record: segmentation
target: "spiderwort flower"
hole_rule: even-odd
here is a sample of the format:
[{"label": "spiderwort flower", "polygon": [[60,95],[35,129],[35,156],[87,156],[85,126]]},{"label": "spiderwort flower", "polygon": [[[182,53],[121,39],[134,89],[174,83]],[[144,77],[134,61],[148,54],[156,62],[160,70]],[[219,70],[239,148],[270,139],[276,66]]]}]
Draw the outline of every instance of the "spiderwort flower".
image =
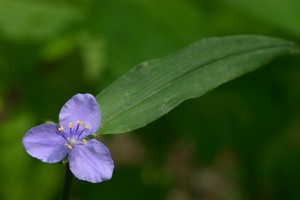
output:
[{"label": "spiderwort flower", "polygon": [[78,94],[70,98],[62,108],[59,115],[59,124],[47,123],[31,128],[26,134],[23,139],[23,145],[28,154],[44,162],[51,163],[55,163],[63,160],[68,155],[69,166],[72,173],[79,179],[95,183],[110,179],[113,172],[114,164],[109,151],[105,145],[95,139],[86,140],[86,137],[94,133],[99,129],[101,122],[101,115],[100,108],[95,98],[90,94]]}]

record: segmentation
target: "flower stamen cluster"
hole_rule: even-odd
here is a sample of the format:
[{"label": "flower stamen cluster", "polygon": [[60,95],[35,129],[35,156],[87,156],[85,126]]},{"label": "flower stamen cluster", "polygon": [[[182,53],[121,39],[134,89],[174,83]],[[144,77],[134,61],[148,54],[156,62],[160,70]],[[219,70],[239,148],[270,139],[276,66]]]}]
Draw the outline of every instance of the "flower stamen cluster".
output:
[{"label": "flower stamen cluster", "polygon": [[82,140],[79,139],[83,132],[89,128],[88,125],[85,124],[81,129],[80,126],[84,124],[83,123],[81,120],[78,120],[77,123],[77,125],[75,129],[73,129],[73,123],[70,122],[68,128],[69,126],[69,135],[66,131],[65,133],[63,126],[59,126],[58,129],[58,130],[62,135],[66,141],[66,143],[65,144],[68,149],[72,149],[74,145],[84,145],[87,143],[86,139],[82,139]]}]

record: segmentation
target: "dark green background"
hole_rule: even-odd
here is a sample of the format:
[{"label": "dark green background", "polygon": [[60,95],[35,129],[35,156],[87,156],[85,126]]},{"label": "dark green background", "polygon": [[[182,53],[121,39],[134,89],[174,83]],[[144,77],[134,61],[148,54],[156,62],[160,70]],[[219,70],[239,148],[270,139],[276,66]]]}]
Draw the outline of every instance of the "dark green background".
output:
[{"label": "dark green background", "polygon": [[[64,170],[61,165],[43,163],[27,155],[21,144],[22,138],[28,129],[49,120],[57,120],[60,107],[75,93],[91,93],[95,95],[118,77],[140,62],[170,54],[197,40],[208,37],[239,34],[258,34],[279,37],[300,43],[300,1],[294,0],[154,0],[0,0],[0,200],[43,200],[58,199],[63,177]],[[115,164],[115,171],[111,181],[95,184],[74,180],[70,199],[113,199],[148,200],[158,199],[171,200],[290,200],[300,199],[300,60],[298,55],[280,58],[258,70],[224,85],[200,98],[187,101],[167,115],[146,127],[127,134],[120,135],[102,136],[98,138],[110,148]]]}]

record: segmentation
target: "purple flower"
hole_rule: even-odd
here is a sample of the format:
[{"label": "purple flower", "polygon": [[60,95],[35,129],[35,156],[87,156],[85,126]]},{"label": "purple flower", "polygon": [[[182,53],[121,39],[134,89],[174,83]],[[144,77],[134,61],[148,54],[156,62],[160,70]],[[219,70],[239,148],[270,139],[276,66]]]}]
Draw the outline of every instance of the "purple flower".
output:
[{"label": "purple flower", "polygon": [[27,132],[23,139],[23,144],[28,154],[44,162],[51,163],[55,163],[63,160],[68,154],[69,167],[73,174],[79,179],[95,183],[110,179],[112,176],[114,164],[109,151],[105,145],[95,139],[86,140],[86,137],[96,132],[100,128],[101,120],[101,115],[100,108],[95,98],[90,94],[77,94],[70,99],[62,108],[59,115],[59,124],[46,123],[32,128]]}]

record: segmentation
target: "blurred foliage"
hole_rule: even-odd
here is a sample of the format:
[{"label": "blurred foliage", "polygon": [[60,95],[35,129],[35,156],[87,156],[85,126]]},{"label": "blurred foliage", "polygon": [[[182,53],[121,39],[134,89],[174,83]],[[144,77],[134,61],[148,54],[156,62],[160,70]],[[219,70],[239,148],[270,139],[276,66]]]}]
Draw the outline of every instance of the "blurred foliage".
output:
[{"label": "blurred foliage", "polygon": [[[59,164],[46,164],[28,156],[22,147],[21,139],[29,128],[50,119],[56,120],[61,107],[73,94],[81,92],[98,93],[116,78],[141,61],[164,56],[177,50],[196,40],[206,37],[239,34],[258,34],[281,37],[300,43],[300,31],[299,2],[295,0],[246,0],[242,1],[232,0],[216,1],[202,0],[98,0],[0,0],[0,178],[0,199],[45,200],[58,198],[64,170]],[[298,86],[300,82],[300,59],[296,55],[278,59],[259,70],[229,83],[200,98],[188,101],[167,115],[146,127],[123,136],[107,136],[99,138],[110,147],[116,165],[116,169],[112,180],[101,184],[92,184],[75,180],[73,186],[71,199],[141,199],[192,200],[196,199],[211,200],[271,199],[279,200],[300,199],[300,125],[300,94]]]}]

